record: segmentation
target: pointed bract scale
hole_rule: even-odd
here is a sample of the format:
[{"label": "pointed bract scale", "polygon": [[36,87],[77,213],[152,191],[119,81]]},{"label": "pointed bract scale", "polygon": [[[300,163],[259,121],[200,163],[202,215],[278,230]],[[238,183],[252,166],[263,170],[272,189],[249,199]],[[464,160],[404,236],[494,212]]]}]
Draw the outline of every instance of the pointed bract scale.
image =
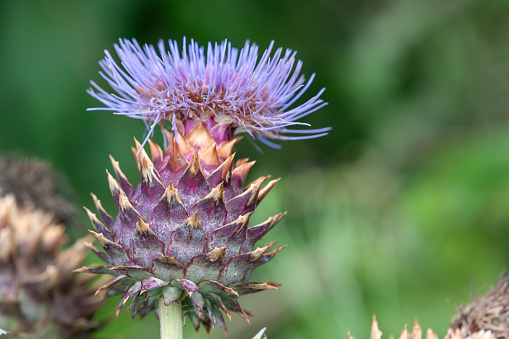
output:
[{"label": "pointed bract scale", "polygon": [[280,286],[280,284],[268,283],[240,283],[232,285],[234,289],[238,291],[239,295],[242,295],[254,293],[265,290],[273,290],[278,288],[276,287]]},{"label": "pointed bract scale", "polygon": [[[217,143],[221,143],[224,141],[232,139],[235,129],[236,129],[231,122],[226,121],[221,123],[211,123],[211,121],[206,121],[203,123],[207,130],[209,130],[212,135],[214,139]],[[215,112],[210,112],[213,114]]]},{"label": "pointed bract scale", "polygon": [[183,287],[184,291],[185,289],[189,295],[191,295],[195,292],[199,290],[199,288],[193,281],[186,279],[175,279],[174,281]]},{"label": "pointed bract scale", "polygon": [[236,195],[231,185],[232,173],[232,167],[234,155],[233,153],[230,157],[226,158],[222,164],[213,172],[206,178],[208,182],[210,187],[216,187],[218,184],[223,183],[223,188],[225,192],[225,202],[231,199]]},{"label": "pointed bract scale", "polygon": [[231,322],[231,314],[227,307],[224,304],[221,298],[221,297],[214,293],[210,292],[208,294],[209,297],[212,297],[213,300],[228,317]]},{"label": "pointed bract scale", "polygon": [[[274,257],[283,249],[287,247],[287,245],[285,245],[280,247],[279,247],[272,251],[267,253],[268,252],[264,252],[262,256],[258,259],[255,261],[256,260],[252,260],[252,262],[257,262],[258,264],[258,266],[262,265],[269,261]],[[269,251],[271,247],[272,246],[270,242],[269,245],[265,246]]]},{"label": "pointed bract scale", "polygon": [[101,251],[95,247],[94,247],[92,243],[86,242],[83,244],[88,248],[102,260],[106,262],[109,262],[109,257],[106,253]]},{"label": "pointed bract scale", "polygon": [[246,281],[248,280],[257,262],[252,262],[253,258],[258,258],[262,256],[264,251],[268,248],[258,248],[251,252],[238,255],[234,257],[228,262],[226,266],[222,271],[217,281],[224,285],[228,286],[234,283]]},{"label": "pointed bract scale", "polygon": [[182,172],[188,166],[188,162],[184,155],[180,146],[185,144],[185,143],[182,137],[180,145],[176,139],[173,140],[173,145],[169,161],[168,163],[175,174],[178,174]]},{"label": "pointed bract scale", "polygon": [[266,263],[282,250],[285,246],[278,248],[272,252],[266,253],[271,246],[266,246],[261,248],[257,248],[256,250],[233,257],[221,273],[221,277],[217,280],[224,285],[230,285],[233,283],[247,281],[254,269]]},{"label": "pointed bract scale", "polygon": [[188,209],[194,205],[198,201],[203,197],[210,193],[210,188],[201,168],[199,157],[197,152],[195,152],[192,159],[184,172],[181,177],[176,187],[181,193],[187,197],[186,201],[183,201],[184,204]]},{"label": "pointed bract scale", "polygon": [[370,335],[370,339],[380,339],[383,333],[380,330],[378,326],[378,323],[375,316],[373,315],[372,319],[372,323]]},{"label": "pointed bract scale", "polygon": [[156,297],[149,297],[145,299],[145,302],[139,310],[138,313],[141,319],[151,312],[157,305],[156,300],[158,300],[158,298]]},{"label": "pointed bract scale", "polygon": [[[110,297],[123,294],[128,286],[120,284],[118,284],[114,286],[107,290],[106,295],[106,297]],[[132,280],[131,278],[130,280]]]},{"label": "pointed bract scale", "polygon": [[91,195],[94,201],[94,203],[99,214],[104,223],[109,227],[111,227],[113,223],[113,219],[112,218],[104,209],[101,203],[101,201],[97,198],[95,194],[91,193]]},{"label": "pointed bract scale", "polygon": [[188,312],[187,315],[191,321],[191,323],[193,326],[196,332],[198,332],[201,324],[203,320],[202,319],[197,312]]},{"label": "pointed bract scale", "polygon": [[244,190],[248,190],[253,187],[260,186],[260,190],[259,188],[258,191],[261,191],[261,186],[266,179],[270,178],[270,175],[265,176],[259,177],[250,182],[246,185],[245,184]]},{"label": "pointed bract scale", "polygon": [[137,156],[141,178],[141,183],[136,190],[132,199],[134,201],[142,201],[143,203],[136,206],[139,214],[143,215],[151,212],[153,207],[157,202],[165,190],[165,188],[160,180],[158,172],[155,170],[154,165],[140,144],[136,141],[139,153]]},{"label": "pointed bract scale", "polygon": [[[134,319],[138,314],[143,307],[144,307],[145,299],[144,297],[138,294],[139,295],[135,295],[128,307],[128,310],[132,310],[131,313],[131,319]],[[117,313],[117,318],[118,316],[118,311]]]},{"label": "pointed bract scale", "polygon": [[154,232],[163,242],[166,251],[170,242],[171,234],[176,228],[184,223],[188,218],[188,213],[179,197],[177,189],[173,185],[170,181],[170,183],[159,201],[155,206],[153,210],[150,223],[150,227]]},{"label": "pointed bract scale", "polygon": [[82,267],[78,269],[76,269],[72,272],[79,273],[84,273],[103,274],[107,274],[115,276],[116,276],[120,275],[116,272],[111,270],[109,266],[94,266],[90,267]]},{"label": "pointed bract scale", "polygon": [[232,173],[232,185],[235,189],[236,187],[235,194],[239,194],[242,193],[242,189],[237,189],[243,187],[243,184],[248,173],[252,166],[254,165],[256,161],[246,162],[241,164],[240,165],[238,160],[236,166],[234,169]]},{"label": "pointed bract scale", "polygon": [[197,292],[195,292],[191,295],[191,299],[193,303],[197,309],[200,314],[203,313],[204,308],[205,304],[205,301],[201,293]]},{"label": "pointed bract scale", "polygon": [[217,247],[205,254],[207,260],[211,263],[219,262],[222,265],[226,264],[225,263],[225,256],[226,250],[225,246],[220,248]]},{"label": "pointed bract scale", "polygon": [[[163,185],[166,186],[171,182],[177,183],[179,179],[185,170],[188,166],[188,162],[186,158],[183,154],[180,146],[176,139],[172,139],[170,147],[165,150],[164,157],[163,166],[159,170],[159,172]],[[182,140],[180,144],[182,145],[186,143]]]},{"label": "pointed bract scale", "polygon": [[223,224],[227,215],[226,206],[224,200],[224,192],[222,182],[219,185],[212,189],[210,193],[201,200],[196,203],[190,210],[190,214],[196,213],[201,221],[202,226],[206,234],[210,235],[218,226]]},{"label": "pointed bract scale", "polygon": [[97,218],[95,214],[91,212],[88,208],[84,207],[91,222],[93,226],[98,232],[103,234],[107,239],[113,241],[113,240],[112,236],[110,232]]},{"label": "pointed bract scale", "polygon": [[264,222],[258,225],[256,225],[247,229],[247,237],[246,241],[242,244],[241,248],[241,252],[246,252],[253,248],[256,242],[259,240],[287,215],[286,211],[285,213],[280,213],[275,216],[271,217]]},{"label": "pointed bract scale", "polygon": [[150,139],[148,139],[148,141],[151,153],[151,158],[155,168],[159,168],[161,166],[163,159],[163,152],[159,145],[158,145]]},{"label": "pointed bract scale", "polygon": [[212,233],[210,247],[226,247],[227,249],[225,259],[227,263],[233,256],[240,254],[241,246],[247,238],[247,232],[249,220],[251,213],[241,216],[234,221],[216,230]]},{"label": "pointed bract scale", "polygon": [[112,164],[115,173],[120,183],[120,185],[126,194],[129,198],[132,197],[133,189],[132,185],[129,182],[127,178],[123,172],[121,170],[119,166],[119,162],[117,162],[110,154],[110,160]]},{"label": "pointed bract scale", "polygon": [[[213,326],[212,317],[213,316],[206,314],[208,315],[202,315],[201,319],[200,320],[209,335],[209,333]],[[207,313],[211,313],[210,310],[209,308]]]},{"label": "pointed bract scale", "polygon": [[170,245],[167,251],[167,255],[173,257],[184,266],[187,266],[193,257],[207,251],[208,243],[208,238],[202,227],[200,219],[198,217],[197,213],[195,213],[184,223],[172,232]]},{"label": "pointed bract scale", "polygon": [[153,269],[152,267],[153,274],[161,279],[169,282],[174,279],[180,279],[184,278],[184,266],[177,261],[173,257],[167,256],[162,256],[153,261]]},{"label": "pointed bract scale", "polygon": [[227,327],[223,317],[221,313],[218,309],[213,307],[211,310],[213,314],[214,321],[212,322],[219,326],[223,332],[226,338],[227,334]]},{"label": "pointed bract scale", "polygon": [[188,143],[193,146],[193,148],[198,150],[199,152],[207,148],[215,142],[213,137],[209,131],[200,123],[195,126],[185,137]]},{"label": "pointed bract scale", "polygon": [[109,268],[112,270],[116,272],[129,277],[137,280],[140,281],[140,280],[148,278],[152,276],[149,270],[143,268],[143,267],[136,265],[132,265],[130,266],[116,266]]},{"label": "pointed bract scale", "polygon": [[193,156],[192,155],[195,149],[192,147],[188,141],[187,137],[185,137],[179,132],[177,132],[177,142],[181,152],[187,157]]},{"label": "pointed bract scale", "polygon": [[119,204],[119,197],[120,193],[122,190],[120,186],[119,186],[117,182],[110,173],[106,170],[109,186],[110,191],[114,200],[116,205],[118,206]]},{"label": "pointed bract scale", "polygon": [[217,145],[217,153],[220,159],[225,159],[231,156],[233,152],[234,148],[234,146],[243,138],[241,137],[236,137],[231,140],[222,142],[218,147]]},{"label": "pointed bract scale", "polygon": [[141,280],[141,293],[168,285],[168,282],[162,280],[154,277],[150,277],[145,279]]},{"label": "pointed bract scale", "polygon": [[262,184],[266,177],[261,177],[256,180],[251,184],[248,189],[234,198],[229,201],[226,206],[228,213],[225,223],[229,223],[237,219],[240,215],[244,215],[253,212],[256,206],[258,194],[260,190]]},{"label": "pointed bract scale", "polygon": [[438,339],[438,336],[429,328],[428,327],[426,335],[426,339]]},{"label": "pointed bract scale", "polygon": [[202,313],[202,322],[208,334],[210,331],[214,326],[214,320],[212,312],[212,308],[209,306],[210,302],[207,298],[205,301],[207,306],[205,309],[205,312]]},{"label": "pointed bract scale", "polygon": [[242,159],[238,159],[235,163],[235,167],[239,167],[249,162],[249,159],[247,158],[240,158]]},{"label": "pointed bract scale", "polygon": [[257,201],[257,205],[260,203],[275,185],[276,183],[280,181],[281,177],[277,179],[272,180],[262,189],[261,189],[258,195]]},{"label": "pointed bract scale", "polygon": [[221,248],[215,248],[211,251],[207,253],[198,255],[193,258],[191,262],[186,269],[185,274],[186,278],[191,280],[197,283],[207,280],[216,280],[218,275],[220,271],[224,266],[225,262],[224,262],[226,250],[224,246]]},{"label": "pointed bract scale", "polygon": [[[404,328],[401,334],[400,335],[399,339],[408,339],[409,334],[407,329],[407,325],[405,324]],[[459,337],[462,338],[462,337],[463,336]]]},{"label": "pointed bract scale", "polygon": [[119,214],[112,226],[111,231],[113,235],[117,240],[119,244],[126,248],[129,253],[132,253],[134,244],[132,236],[135,230],[136,224],[140,215],[137,211],[133,206],[123,191],[119,191]]},{"label": "pointed bract scale", "polygon": [[250,324],[249,317],[247,312],[241,307],[237,300],[233,299],[227,299],[229,300],[225,300],[225,305],[230,309],[238,313],[244,320],[249,326]]},{"label": "pointed bract scale", "polygon": [[162,294],[164,302],[164,305],[167,307],[171,304],[179,299],[181,295],[181,290],[178,289],[174,287],[168,286],[164,286],[162,289]]},{"label": "pointed bract scale", "polygon": [[163,243],[151,229],[150,229],[148,224],[139,216],[136,225],[136,229],[133,236],[135,248],[135,252],[136,260],[137,264],[147,269],[152,269],[153,261],[163,255],[164,255],[165,247]]},{"label": "pointed bract scale", "polygon": [[130,287],[123,295],[121,299],[123,305],[125,305],[128,300],[132,297],[137,294],[141,291],[141,281],[138,281]]},{"label": "pointed bract scale", "polygon": [[422,329],[418,323],[417,318],[414,318],[414,325],[410,334],[410,339],[421,339],[422,337]]},{"label": "pointed bract scale", "polygon": [[221,163],[221,162],[217,153],[216,146],[215,142],[214,144],[213,142],[210,146],[201,152],[199,154],[200,159],[204,173],[209,174],[213,172]]},{"label": "pointed bract scale", "polygon": [[237,292],[231,288],[224,285],[214,280],[205,280],[199,284],[199,288],[202,293],[202,294],[209,293],[214,293],[220,295],[221,297],[225,297],[226,295],[226,299],[230,298],[233,296],[237,297],[239,296]]},{"label": "pointed bract scale", "polygon": [[104,235],[97,233],[93,231],[89,231],[98,241],[106,252],[110,259],[109,262],[115,265],[129,265],[133,263],[129,258],[124,248],[120,245],[105,238]]},{"label": "pointed bract scale", "polygon": [[127,278],[127,276],[123,275],[119,275],[107,283],[99,287],[96,293],[96,294],[101,291],[105,289],[109,289],[110,288],[117,283],[122,280]]}]

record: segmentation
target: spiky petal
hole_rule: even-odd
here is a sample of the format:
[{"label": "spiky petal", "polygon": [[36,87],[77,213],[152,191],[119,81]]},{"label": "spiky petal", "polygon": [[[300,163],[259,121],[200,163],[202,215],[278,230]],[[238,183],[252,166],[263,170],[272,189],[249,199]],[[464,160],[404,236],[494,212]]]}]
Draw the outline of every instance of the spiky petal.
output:
[{"label": "spiky petal", "polygon": [[231,312],[237,312],[248,322],[248,314],[236,301],[240,295],[276,288],[278,284],[249,282],[252,271],[272,259],[283,247],[272,250],[272,243],[258,248],[255,243],[281,220],[284,214],[279,214],[256,226],[249,226],[249,219],[256,206],[278,180],[272,181],[262,189],[262,184],[268,177],[261,177],[244,188],[244,180],[252,164],[247,166],[245,161],[233,162],[233,148],[230,140],[217,145],[211,133],[198,124],[187,136],[173,137],[171,132],[164,131],[173,141],[163,152],[151,142],[152,158],[148,156],[139,143],[134,151],[140,173],[141,182],[134,190],[121,171],[116,161],[112,158],[112,162],[118,181],[108,174],[108,180],[112,195],[118,207],[117,217],[113,220],[104,210],[94,195],[94,200],[104,224],[92,213],[86,210],[96,231],[90,231],[104,251],[93,250],[107,262],[107,266],[85,267],[78,271],[113,275],[114,279],[102,287],[109,295],[122,294],[118,309],[127,304],[133,316],[142,315],[157,307],[157,300],[164,300],[165,306],[177,301],[182,304],[184,313],[188,315],[196,329],[203,324],[207,330],[216,325],[227,333],[222,313],[230,317]]},{"label": "spiky petal", "polygon": [[272,55],[273,41],[259,59],[257,45],[246,42],[242,49],[233,48],[228,41],[208,45],[206,50],[193,41],[187,46],[185,37],[181,53],[176,41],[169,40],[169,51],[161,39],[156,48],[151,45],[140,46],[136,40],[120,39],[115,49],[123,67],[118,64],[109,52],[105,50],[106,58],[99,63],[104,71],[101,75],[116,93],[109,93],[93,82],[88,92],[107,106],[91,110],[110,110],[118,114],[144,120],[149,131],[143,145],[153,133],[155,126],[164,121],[170,121],[173,130],[186,135],[198,124],[203,123],[213,134],[217,144],[230,139],[234,132],[245,132],[271,146],[277,146],[265,138],[298,139],[318,137],[327,134],[328,128],[303,130],[288,128],[300,125],[310,125],[296,121],[326,105],[320,98],[324,89],[303,104],[292,108],[294,104],[310,86],[315,74],[306,82],[303,76],[299,76],[303,62],[295,60],[295,52],[278,48]]}]

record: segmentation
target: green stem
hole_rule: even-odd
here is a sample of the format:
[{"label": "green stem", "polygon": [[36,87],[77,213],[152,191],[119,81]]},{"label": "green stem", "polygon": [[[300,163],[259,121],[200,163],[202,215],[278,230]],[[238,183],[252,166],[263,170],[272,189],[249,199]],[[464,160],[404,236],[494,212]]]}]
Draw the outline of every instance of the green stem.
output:
[{"label": "green stem", "polygon": [[183,339],[183,322],[182,309],[181,304],[176,301],[172,303],[167,307],[164,304],[164,300],[161,295],[159,302],[159,309],[160,327],[161,339]]}]

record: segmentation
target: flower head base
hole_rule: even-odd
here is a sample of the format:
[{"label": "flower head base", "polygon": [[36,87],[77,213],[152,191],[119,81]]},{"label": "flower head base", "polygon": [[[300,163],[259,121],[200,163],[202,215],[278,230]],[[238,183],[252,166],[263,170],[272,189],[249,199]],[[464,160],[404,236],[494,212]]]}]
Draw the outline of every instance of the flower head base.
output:
[{"label": "flower head base", "polygon": [[217,325],[226,333],[226,326],[222,313],[230,318],[232,312],[238,312],[247,322],[249,313],[243,310],[237,300],[242,295],[276,288],[278,284],[249,282],[253,270],[269,261],[281,251],[284,246],[273,249],[274,241],[257,248],[256,243],[282,219],[286,213],[280,213],[257,225],[250,225],[250,218],[256,207],[279,180],[272,180],[262,187],[268,176],[263,176],[244,186],[244,180],[254,163],[244,159],[234,160],[233,146],[239,138],[216,145],[212,136],[203,125],[198,125],[189,134],[177,138],[172,132],[164,130],[172,144],[163,151],[159,146],[150,140],[151,159],[138,142],[134,151],[141,179],[137,188],[131,185],[115,160],[111,159],[117,180],[108,174],[110,189],[118,209],[117,218],[112,218],[103,208],[99,200],[93,196],[101,221],[95,214],[86,210],[95,229],[92,233],[104,251],[92,249],[108,265],[82,268],[77,271],[113,275],[114,279],[99,289],[107,291],[108,296],[122,294],[117,311],[126,304],[133,317],[137,315],[144,316],[163,302],[166,307],[175,302],[182,305],[183,314],[189,317],[197,330],[202,325],[208,330]]},{"label": "flower head base", "polygon": [[309,125],[296,121],[326,105],[320,97],[324,89],[300,106],[290,108],[308,88],[314,77],[314,73],[306,84],[304,77],[298,75],[303,64],[299,60],[295,66],[295,51],[278,49],[271,58],[273,41],[258,62],[258,46],[247,42],[240,51],[225,40],[220,44],[208,44],[207,52],[193,41],[186,47],[185,38],[181,54],[176,41],[169,40],[169,52],[161,39],[158,45],[159,54],[153,45],[140,46],[137,41],[124,39],[114,46],[124,68],[119,66],[107,50],[105,59],[99,62],[105,72],[101,74],[117,94],[108,93],[93,82],[95,89],[89,89],[89,93],[108,107],[94,108],[90,110],[111,110],[121,115],[144,120],[149,131],[146,141],[153,133],[155,126],[165,121],[170,121],[173,130],[185,135],[198,124],[203,123],[212,134],[217,144],[230,139],[234,133],[245,132],[274,148],[278,146],[266,139],[303,139],[324,136],[330,128],[302,130],[288,128],[297,125]]}]

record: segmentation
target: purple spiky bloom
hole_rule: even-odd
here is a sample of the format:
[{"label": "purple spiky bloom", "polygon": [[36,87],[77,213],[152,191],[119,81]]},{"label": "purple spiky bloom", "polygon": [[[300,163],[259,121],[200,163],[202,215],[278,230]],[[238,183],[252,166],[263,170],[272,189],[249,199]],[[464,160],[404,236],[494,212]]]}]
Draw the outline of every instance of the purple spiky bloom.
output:
[{"label": "purple spiky bloom", "polygon": [[97,92],[92,88],[87,92],[107,106],[89,110],[110,110],[118,114],[144,120],[149,131],[143,145],[153,133],[155,127],[164,121],[170,121],[173,130],[184,135],[195,127],[196,123],[204,123],[211,132],[216,125],[227,125],[219,129],[224,136],[214,136],[218,143],[230,138],[236,132],[244,132],[275,148],[280,146],[271,142],[267,138],[284,140],[313,138],[325,135],[330,128],[312,129],[292,129],[291,126],[310,125],[297,121],[327,104],[319,98],[324,89],[301,105],[291,108],[312,83],[314,73],[306,83],[304,76],[299,76],[303,62],[295,60],[295,52],[278,48],[272,56],[273,41],[258,61],[258,46],[247,41],[240,51],[225,40],[221,43],[208,44],[207,51],[192,40],[187,47],[185,37],[181,54],[177,42],[169,39],[169,51],[161,39],[156,48],[151,45],[140,46],[136,40],[121,39],[115,49],[121,61],[121,67],[107,51],[106,56],[100,63],[104,71],[100,73],[116,93],[109,93],[91,81]]},{"label": "purple spiky bloom", "polygon": [[[117,180],[108,174],[109,187],[118,209],[117,218],[112,218],[103,208],[99,200],[93,196],[101,221],[91,212],[86,210],[96,231],[92,232],[104,251],[91,248],[108,265],[83,268],[77,271],[113,275],[113,279],[101,288],[107,290],[107,295],[122,294],[117,311],[126,303],[134,316],[145,314],[158,307],[163,314],[166,306],[182,306],[182,313],[190,318],[197,330],[202,323],[207,330],[216,325],[226,332],[223,313],[230,317],[232,312],[238,312],[247,322],[249,313],[243,310],[237,300],[241,295],[276,288],[278,284],[249,282],[252,271],[270,260],[285,246],[273,249],[274,241],[257,247],[257,242],[285,216],[282,212],[257,225],[250,225],[250,217],[259,203],[280,179],[272,180],[262,187],[268,176],[258,178],[245,186],[244,180],[254,163],[243,159],[234,161],[234,146],[241,138],[234,136],[240,132],[245,132],[271,146],[278,146],[266,139],[302,139],[323,136],[330,128],[295,130],[290,126],[307,125],[297,120],[315,111],[326,104],[320,98],[323,89],[315,96],[297,107],[290,108],[309,87],[314,75],[307,81],[299,74],[302,64],[299,60],[295,66],[295,52],[278,49],[271,57],[272,43],[259,59],[257,46],[248,42],[239,52],[226,41],[213,46],[209,43],[207,53],[193,41],[180,53],[176,42],[170,40],[168,52],[163,41],[158,44],[159,54],[152,45],[141,46],[134,40],[121,40],[115,48],[121,62],[122,68],[106,50],[106,59],[100,62],[105,72],[101,74],[117,94],[110,94],[92,82],[97,92],[90,88],[89,93],[107,106],[96,110],[112,110],[118,114],[144,120],[149,132],[147,138],[133,150],[141,178],[140,184],[134,189],[112,157],[112,162]],[[149,139],[158,123],[162,128],[165,144],[163,149]],[[151,159],[142,148],[147,140],[150,146]],[[169,120],[172,132],[162,127]]]}]

